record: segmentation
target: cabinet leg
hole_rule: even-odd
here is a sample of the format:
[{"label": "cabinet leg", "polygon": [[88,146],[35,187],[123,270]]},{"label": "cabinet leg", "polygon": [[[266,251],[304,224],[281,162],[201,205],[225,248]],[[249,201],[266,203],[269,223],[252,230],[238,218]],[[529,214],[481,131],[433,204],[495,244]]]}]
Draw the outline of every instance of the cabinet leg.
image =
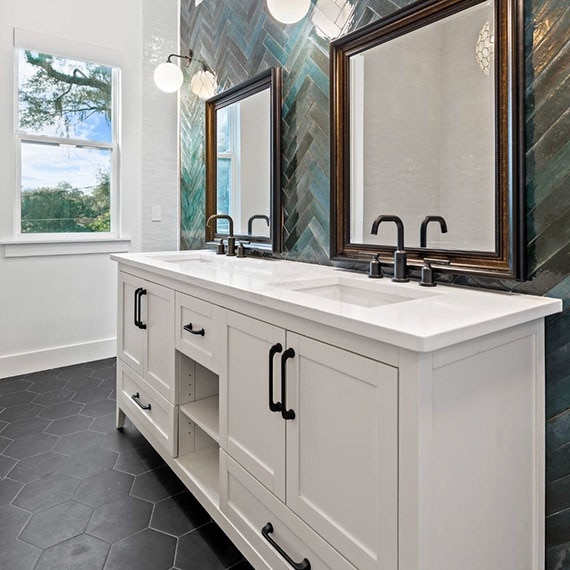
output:
[{"label": "cabinet leg", "polygon": [[118,405],[117,404],[116,415],[116,428],[120,430],[122,430],[124,426],[125,420],[125,413],[120,409]]}]

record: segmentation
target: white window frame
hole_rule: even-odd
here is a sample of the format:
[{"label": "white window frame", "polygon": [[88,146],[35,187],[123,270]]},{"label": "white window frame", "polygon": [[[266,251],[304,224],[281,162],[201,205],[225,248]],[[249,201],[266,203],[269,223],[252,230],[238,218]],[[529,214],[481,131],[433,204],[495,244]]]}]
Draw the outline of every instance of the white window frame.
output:
[{"label": "white window frame", "polygon": [[[121,131],[120,127],[121,77],[122,58],[120,52],[99,46],[78,42],[27,30],[14,29],[14,88],[13,92],[14,126],[14,181],[13,204],[13,228],[12,237],[2,240],[7,258],[34,255],[49,255],[127,251],[131,240],[121,236],[120,207],[120,167]],[[21,145],[27,141],[87,148],[111,149],[110,206],[110,215],[111,225],[110,232],[22,233],[21,222]],[[27,134],[19,129],[19,70],[18,51],[24,49],[79,61],[95,63],[112,67],[113,92],[112,101],[112,143],[107,143],[31,134]]]}]

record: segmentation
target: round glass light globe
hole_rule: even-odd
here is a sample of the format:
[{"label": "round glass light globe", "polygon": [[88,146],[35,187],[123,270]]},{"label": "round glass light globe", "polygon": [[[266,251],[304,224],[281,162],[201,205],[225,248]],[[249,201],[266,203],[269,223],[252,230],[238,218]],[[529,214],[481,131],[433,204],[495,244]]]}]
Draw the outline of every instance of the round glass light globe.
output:
[{"label": "round glass light globe", "polygon": [[190,85],[192,92],[202,99],[207,99],[214,96],[218,87],[217,78],[212,72],[204,70],[200,70],[193,75]]},{"label": "round glass light globe", "polygon": [[272,16],[279,21],[286,24],[296,23],[306,15],[310,8],[311,0],[267,0],[267,6]]},{"label": "round glass light globe", "polygon": [[158,88],[163,91],[169,93],[175,92],[180,89],[183,83],[183,73],[177,65],[173,63],[166,62],[158,65],[154,72],[154,81]]}]

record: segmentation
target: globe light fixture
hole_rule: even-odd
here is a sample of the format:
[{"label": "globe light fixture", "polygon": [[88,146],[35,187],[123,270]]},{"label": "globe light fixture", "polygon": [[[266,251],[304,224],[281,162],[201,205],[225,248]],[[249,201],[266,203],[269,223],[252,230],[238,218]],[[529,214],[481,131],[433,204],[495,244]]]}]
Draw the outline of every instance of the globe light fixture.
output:
[{"label": "globe light fixture", "polygon": [[291,24],[300,21],[308,12],[311,4],[311,0],[267,0],[267,6],[270,13],[275,19],[284,24]]},{"label": "globe light fixture", "polygon": [[196,95],[202,99],[207,99],[215,95],[218,85],[217,78],[215,74],[207,70],[200,70],[194,74],[191,80],[191,91]]},{"label": "globe light fixture", "polygon": [[183,74],[178,65],[170,61],[174,54],[170,55],[167,60],[169,61],[159,64],[156,68],[153,75],[154,81],[158,88],[164,92],[171,93],[178,91],[183,83]]}]

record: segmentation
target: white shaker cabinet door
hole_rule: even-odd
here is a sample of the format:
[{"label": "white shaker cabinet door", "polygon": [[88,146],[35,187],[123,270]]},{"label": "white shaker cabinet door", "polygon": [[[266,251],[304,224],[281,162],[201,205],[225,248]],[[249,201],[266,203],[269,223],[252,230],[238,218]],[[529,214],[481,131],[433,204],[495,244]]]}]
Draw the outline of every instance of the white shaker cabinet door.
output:
[{"label": "white shaker cabinet door", "polygon": [[118,354],[120,359],[141,376],[144,374],[143,368],[144,356],[145,331],[138,326],[138,311],[139,295],[141,288],[141,279],[122,272],[119,275],[119,301],[118,324]]},{"label": "white shaker cabinet door", "polygon": [[286,345],[296,353],[287,361],[286,378],[286,405],[296,416],[287,422],[287,505],[326,540],[333,545],[360,570],[397,569],[397,423],[398,369],[288,331]]},{"label": "white shaker cabinet door", "polygon": [[271,411],[269,404],[271,386],[274,402],[280,399],[280,370],[281,356],[285,350],[285,330],[228,310],[224,337],[220,343],[220,431],[222,448],[260,482],[280,499],[285,501],[285,423],[279,411]]}]

